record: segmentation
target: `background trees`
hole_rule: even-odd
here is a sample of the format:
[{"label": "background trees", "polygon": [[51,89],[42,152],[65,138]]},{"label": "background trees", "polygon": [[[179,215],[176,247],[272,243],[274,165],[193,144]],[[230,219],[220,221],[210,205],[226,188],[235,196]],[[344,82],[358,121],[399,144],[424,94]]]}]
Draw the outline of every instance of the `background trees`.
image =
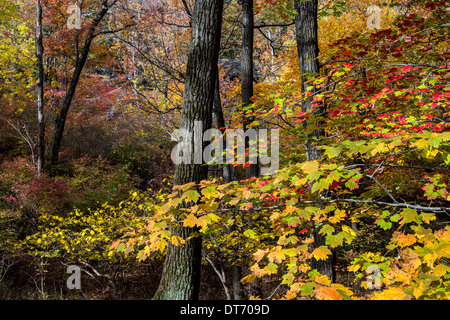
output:
[{"label": "background trees", "polygon": [[[0,87],[0,239],[0,296],[12,298],[82,297],[80,293],[68,291],[61,279],[66,264],[82,265],[86,297],[147,297],[188,299],[246,297],[256,294],[261,298],[314,299],[448,299],[449,253],[448,143],[448,6],[445,1],[383,2],[349,1],[224,1],[221,19],[221,1],[82,1],[82,29],[67,30],[66,2],[45,0],[34,3],[1,0]],[[280,130],[280,170],[272,176],[247,175],[246,167],[231,164],[224,171],[203,165],[174,165],[170,158],[174,128],[192,129],[194,120],[201,120],[205,130],[216,124],[223,131],[244,126]],[[369,5],[380,6],[380,29],[367,29]],[[42,49],[37,31],[39,2],[42,8]],[[51,149],[59,138],[58,153]],[[38,126],[37,107],[43,120]],[[207,35],[211,41],[196,41]],[[375,271],[380,283],[373,282]]]}]

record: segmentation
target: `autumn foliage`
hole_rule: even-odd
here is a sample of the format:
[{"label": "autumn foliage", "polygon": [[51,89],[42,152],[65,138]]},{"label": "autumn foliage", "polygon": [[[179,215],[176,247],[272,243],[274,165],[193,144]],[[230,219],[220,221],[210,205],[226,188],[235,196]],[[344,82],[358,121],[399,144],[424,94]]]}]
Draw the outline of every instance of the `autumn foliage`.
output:
[{"label": "autumn foliage", "polygon": [[[167,178],[172,169],[169,157],[173,144],[167,134],[178,120],[183,87],[188,19],[174,14],[185,9],[179,2],[168,8],[149,8],[155,19],[139,20],[136,25],[159,31],[158,13],[170,12],[161,33],[171,32],[151,42],[148,34],[135,26],[126,28],[115,38],[102,37],[94,44],[85,76],[81,80],[67,128],[68,141],[61,155],[64,162],[37,179],[28,144],[9,139],[2,128],[0,136],[5,145],[0,174],[0,222],[8,224],[25,216],[33,216],[33,224],[18,239],[8,227],[0,235],[7,245],[0,255],[28,254],[39,260],[80,261],[95,270],[106,264],[110,274],[127,266],[139,270],[148,263],[161,261],[169,243],[181,247],[189,240],[170,233],[176,226],[197,228],[192,237],[203,237],[203,264],[212,266],[217,274],[231,266],[240,266],[243,271],[241,282],[248,292],[255,283],[268,284],[262,296],[247,294],[250,299],[387,300],[445,300],[450,298],[450,231],[449,226],[450,120],[449,8],[446,0],[418,1],[408,6],[393,1],[379,2],[382,20],[380,29],[366,28],[368,1],[321,1],[319,18],[320,74],[314,75],[307,92],[301,93],[297,51],[290,22],[296,17],[292,1],[255,0],[255,18],[258,24],[288,24],[274,27],[270,42],[266,33],[256,37],[257,64],[264,77],[255,87],[251,106],[242,107],[239,101],[240,81],[228,79],[224,70],[220,70],[220,94],[228,129],[241,128],[245,114],[254,120],[249,127],[280,129],[280,169],[274,175],[245,179],[242,166],[234,164],[235,180],[224,185],[219,173],[202,182],[173,187]],[[30,55],[33,47],[24,22],[9,26],[1,22],[0,27],[5,36],[0,42],[1,122],[23,128],[32,122],[34,84],[29,61],[16,53],[11,34]],[[51,26],[46,43],[50,60],[46,96],[51,111],[65,94],[65,79],[70,73],[65,66],[70,59],[72,31],[55,27],[64,25],[64,19],[55,14],[46,16],[45,24]],[[336,282],[310,267],[313,256],[317,261],[333,257],[336,270]],[[311,141],[322,153],[320,159],[307,162],[305,144],[313,130],[323,130],[324,135]],[[227,20],[222,29],[230,32],[222,53],[234,58],[234,25]],[[132,19],[126,14],[138,8],[118,2],[122,13],[114,20],[120,30]],[[314,110],[302,113],[301,102],[312,96]],[[7,70],[2,62],[15,55],[16,71]],[[314,247],[314,232],[325,237],[325,245]],[[46,1],[48,12],[59,12],[56,1]],[[235,16],[237,8],[229,6],[226,18]],[[156,49],[145,56],[148,48]]]}]

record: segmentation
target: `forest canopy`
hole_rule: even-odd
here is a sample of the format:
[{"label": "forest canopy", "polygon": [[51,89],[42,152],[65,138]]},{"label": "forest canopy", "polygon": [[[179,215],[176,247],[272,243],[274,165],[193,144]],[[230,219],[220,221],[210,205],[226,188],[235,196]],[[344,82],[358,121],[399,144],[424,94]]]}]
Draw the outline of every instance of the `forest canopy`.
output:
[{"label": "forest canopy", "polygon": [[[450,296],[450,81],[449,45],[450,5],[446,0],[355,0],[339,1],[317,0],[290,1],[258,0],[0,0],[0,299],[75,299],[238,300],[261,299],[312,300],[447,300]],[[79,278],[70,286],[68,267],[80,271]]]}]

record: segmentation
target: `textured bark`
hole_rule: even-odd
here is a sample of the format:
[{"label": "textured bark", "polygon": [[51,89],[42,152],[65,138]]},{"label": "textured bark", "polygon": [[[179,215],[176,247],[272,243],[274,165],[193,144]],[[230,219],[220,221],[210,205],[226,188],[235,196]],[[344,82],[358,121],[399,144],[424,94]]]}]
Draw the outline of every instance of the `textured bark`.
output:
[{"label": "textured bark", "polygon": [[[202,121],[203,130],[211,129],[215,82],[216,78],[223,6],[223,0],[196,0],[192,20],[192,29],[189,53],[187,65],[185,87],[183,97],[183,105],[181,113],[180,129],[184,129],[190,132],[194,132],[194,121]],[[197,300],[199,295],[200,277],[201,245],[202,241],[200,237],[195,237],[186,242],[184,246],[175,246],[169,243],[162,275],[158,289],[154,297],[155,300]],[[180,185],[192,182],[199,182],[207,178],[208,166],[200,164],[182,164],[176,165],[174,183]],[[186,239],[195,232],[195,228],[176,227],[171,229],[172,234]],[[195,139],[192,139],[192,150],[194,150],[194,144]],[[192,163],[194,155],[192,153]]]},{"label": "textured bark", "polygon": [[[55,129],[51,161],[52,165],[56,165],[59,160],[59,155],[67,116],[78,84],[81,73],[86,63],[92,42],[95,37],[95,31],[98,26],[105,16],[109,9],[116,1],[112,1],[109,5],[107,0],[103,0],[100,10],[95,17],[91,25],[85,40],[83,49],[80,56],[77,51],[75,67],[71,80],[63,101],[60,113],[55,116]],[[76,39],[76,46],[78,46],[78,36]]]},{"label": "textured bark", "polygon": [[[253,0],[242,0],[243,19],[242,17],[243,31],[241,53],[241,94],[243,106],[251,105],[251,99],[253,95],[253,82],[254,78],[253,57],[254,33]],[[255,177],[259,176],[259,167],[257,163],[246,167],[246,178]],[[244,120],[243,130],[246,130],[248,124],[254,121],[254,117],[249,117]],[[249,145],[246,141],[246,149]]]},{"label": "textured bark", "polygon": [[[226,126],[225,119],[223,113],[221,102],[219,87],[219,74],[217,73],[215,84],[214,102],[214,106],[213,110],[217,123],[218,128],[222,133],[224,137],[223,142],[223,149],[225,150],[226,146],[225,131]],[[231,275],[233,290],[233,296],[234,300],[245,300],[245,294],[240,281],[242,277],[242,271],[240,266],[236,265],[231,265]],[[226,184],[232,181],[232,176],[230,168],[230,165],[226,164],[225,158],[224,160],[224,165],[222,170],[223,174],[223,183]],[[234,228],[230,228],[228,232],[232,232]]]},{"label": "textured bark", "polygon": [[241,75],[242,79],[241,83],[241,87],[242,103],[247,104],[251,103],[250,99],[253,95],[253,46],[254,38],[253,29],[254,25],[253,8],[253,0],[242,0],[242,4],[243,16],[242,18],[243,30],[241,52]]},{"label": "textured bark", "polygon": [[[318,25],[317,20],[318,0],[309,0],[307,1],[299,1],[295,2],[295,8],[298,14],[295,20],[297,45],[301,76],[301,91],[306,93],[308,86],[313,85],[309,82],[320,73],[320,67],[318,59],[319,50],[318,41]],[[317,260],[313,257],[311,260],[311,268],[316,269],[322,274],[327,275],[331,281],[335,281],[334,258],[334,253],[325,260]],[[310,140],[305,143],[308,161],[321,158],[321,151],[312,144]],[[325,237],[314,231],[314,242],[311,247],[315,248],[325,245]],[[311,91],[313,95],[303,102],[302,107],[303,112],[313,109],[312,102],[316,88]],[[310,137],[319,137],[324,135],[323,130],[314,130]],[[309,123],[305,122],[305,127],[312,125],[318,125],[321,123]],[[317,110],[318,114],[323,110]]]},{"label": "textured bark", "polygon": [[[214,93],[213,113],[214,113],[217,123],[218,128],[221,132],[224,138],[223,141],[223,150],[227,149],[226,148],[226,144],[225,133],[226,125],[221,102],[220,91],[219,74],[217,69]],[[228,183],[232,181],[232,177],[230,167],[227,163],[224,156],[224,163],[222,171],[223,175],[223,182],[224,184]]]},{"label": "textured bark", "polygon": [[44,66],[43,59],[44,49],[43,45],[42,24],[42,8],[41,1],[37,0],[36,7],[37,11],[36,22],[36,52],[38,71],[37,94],[38,128],[38,140],[37,144],[38,148],[37,171],[39,177],[42,173],[43,169],[45,160],[45,143],[44,139],[45,135],[44,102]]}]

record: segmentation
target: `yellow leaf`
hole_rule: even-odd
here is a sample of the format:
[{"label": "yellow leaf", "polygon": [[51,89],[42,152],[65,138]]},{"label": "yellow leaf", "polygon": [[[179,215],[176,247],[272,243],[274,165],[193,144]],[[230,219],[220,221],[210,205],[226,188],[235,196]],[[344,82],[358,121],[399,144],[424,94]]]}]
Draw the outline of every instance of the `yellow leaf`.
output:
[{"label": "yellow leaf", "polygon": [[167,242],[164,240],[160,240],[157,244],[157,248],[156,246],[157,250],[160,250],[158,251],[163,252],[166,246],[167,246]]},{"label": "yellow leaf", "polygon": [[287,205],[283,212],[283,213],[287,214],[291,214],[296,212],[298,210],[295,206],[289,205]]},{"label": "yellow leaf", "polygon": [[293,185],[296,187],[300,187],[306,184],[307,182],[307,178],[303,178],[301,179],[300,179],[294,182]]},{"label": "yellow leaf", "polygon": [[439,259],[439,255],[435,253],[426,254],[423,258],[423,261],[427,263],[427,265],[431,268],[433,268],[433,265],[436,260]]},{"label": "yellow leaf", "polygon": [[314,242],[314,238],[315,237],[311,236],[307,238],[302,241],[302,243],[307,244],[313,243]]},{"label": "yellow leaf", "polygon": [[398,245],[401,247],[409,246],[415,243],[416,242],[416,238],[414,235],[410,234],[406,235],[402,235],[396,238],[397,242],[398,240]]},{"label": "yellow leaf", "polygon": [[253,193],[249,190],[245,190],[244,192],[243,190],[243,197],[246,199],[250,199],[252,197]]},{"label": "yellow leaf", "polygon": [[347,270],[351,272],[355,272],[360,269],[361,266],[357,264],[355,265],[351,265],[347,267]]},{"label": "yellow leaf", "polygon": [[413,147],[417,147],[421,149],[428,147],[428,143],[427,140],[423,139],[421,139],[417,141],[410,145]]},{"label": "yellow leaf", "polygon": [[269,250],[267,249],[261,250],[263,249],[259,249],[254,253],[253,257],[254,255],[254,260],[256,260],[258,262],[264,257],[266,253],[268,253]]},{"label": "yellow leaf", "polygon": [[258,263],[256,263],[250,267],[250,271],[257,277],[261,277],[267,274],[267,272],[263,269],[259,268],[259,267]]},{"label": "yellow leaf", "polygon": [[321,246],[317,248],[312,252],[312,255],[318,260],[326,260],[328,256],[329,254],[330,256],[331,252],[328,248],[329,247],[323,246]]},{"label": "yellow leaf", "polygon": [[433,275],[437,277],[443,277],[446,273],[446,272],[450,271],[450,267],[446,266],[442,264],[438,264],[433,270]]},{"label": "yellow leaf", "polygon": [[180,246],[184,244],[185,242],[185,241],[182,237],[176,236],[172,236],[171,239],[171,243],[175,245],[176,246]]},{"label": "yellow leaf", "polygon": [[240,200],[241,199],[237,197],[233,199],[227,204],[231,205],[234,205],[238,203]]},{"label": "yellow leaf", "polygon": [[409,300],[409,297],[405,294],[401,288],[395,287],[391,287],[387,289],[380,292],[376,292],[371,298],[371,300]]},{"label": "yellow leaf", "polygon": [[342,225],[342,231],[346,232],[352,235],[352,236],[356,236],[356,235],[355,231],[351,228],[345,225]]},{"label": "yellow leaf", "polygon": [[245,283],[245,282],[250,283],[254,282],[255,278],[256,280],[256,276],[255,274],[251,274],[249,275],[248,275],[244,277],[240,280],[240,282]]},{"label": "yellow leaf", "polygon": [[275,251],[270,252],[267,257],[270,262],[280,263],[285,259],[285,255],[283,251],[279,250],[282,248],[278,247],[273,250]]},{"label": "yellow leaf", "polygon": [[417,299],[421,296],[423,292],[423,288],[420,286],[416,287],[413,291],[413,294],[416,299]]},{"label": "yellow leaf", "polygon": [[380,143],[371,151],[371,155],[373,156],[377,154],[377,153],[381,153],[382,152],[385,145],[385,144],[386,143],[382,142]]},{"label": "yellow leaf", "polygon": [[208,225],[207,221],[207,217],[206,216],[202,216],[198,218],[197,219],[196,225],[202,228],[206,228]]},{"label": "yellow leaf", "polygon": [[314,276],[314,281],[319,284],[326,285],[324,286],[329,286],[331,284],[331,280],[325,275],[319,275],[315,277]]},{"label": "yellow leaf", "polygon": [[309,162],[305,162],[301,167],[302,170],[307,174],[314,172],[319,170],[319,166],[317,162],[313,161],[307,161]]},{"label": "yellow leaf", "polygon": [[189,214],[183,221],[183,225],[186,227],[194,227],[197,223],[197,219],[194,214]]}]

